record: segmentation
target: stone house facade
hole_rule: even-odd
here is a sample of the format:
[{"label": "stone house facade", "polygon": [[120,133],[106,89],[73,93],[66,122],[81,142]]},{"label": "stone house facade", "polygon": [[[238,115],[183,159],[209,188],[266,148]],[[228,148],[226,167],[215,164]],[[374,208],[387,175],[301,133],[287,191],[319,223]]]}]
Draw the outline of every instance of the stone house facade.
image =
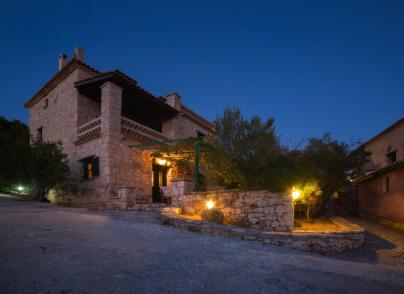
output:
[{"label": "stone house facade", "polygon": [[364,145],[366,151],[370,152],[369,162],[364,168],[366,175],[357,180],[359,208],[361,214],[369,215],[384,219],[387,221],[393,221],[404,222],[404,118],[401,119],[369,140]]},{"label": "stone house facade", "polygon": [[[65,54],[59,56],[59,70],[25,105],[29,112],[29,125],[32,138],[41,139],[45,141],[60,141],[68,158],[69,166],[74,176],[79,182],[79,195],[74,196],[51,194],[53,201],[68,201],[72,205],[103,208],[126,208],[138,204],[148,204],[162,201],[161,189],[168,198],[173,186],[187,186],[188,190],[192,186],[187,184],[177,175],[173,177],[173,167],[167,166],[164,161],[152,158],[152,150],[133,148],[133,145],[154,143],[187,137],[206,136],[213,134],[213,124],[185,106],[178,94],[173,93],[163,97],[158,97],[141,88],[135,80],[118,70],[103,73],[84,63],[84,51],[80,48],[75,48],[72,60],[68,60]],[[186,179],[187,183],[193,179]]]}]

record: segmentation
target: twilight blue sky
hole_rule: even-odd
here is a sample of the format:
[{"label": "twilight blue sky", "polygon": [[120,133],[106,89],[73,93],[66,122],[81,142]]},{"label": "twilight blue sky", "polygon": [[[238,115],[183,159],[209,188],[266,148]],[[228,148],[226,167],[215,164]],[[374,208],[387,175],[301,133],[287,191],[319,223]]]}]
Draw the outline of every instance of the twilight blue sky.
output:
[{"label": "twilight blue sky", "polygon": [[119,68],[137,80],[144,88],[157,95],[164,95],[175,90],[181,94],[186,104],[209,119],[213,119],[226,106],[239,106],[246,116],[257,114],[264,118],[271,116],[275,117],[277,131],[286,143],[296,143],[305,138],[331,131],[336,138],[348,141],[366,140],[404,115],[404,1],[383,0],[254,1],[44,1],[15,1],[2,2],[0,13],[0,55],[2,59],[0,69],[0,115],[27,121],[27,112],[22,105],[57,71],[57,57],[62,50],[71,57],[74,46],[79,45],[85,49],[85,61],[101,71]]}]

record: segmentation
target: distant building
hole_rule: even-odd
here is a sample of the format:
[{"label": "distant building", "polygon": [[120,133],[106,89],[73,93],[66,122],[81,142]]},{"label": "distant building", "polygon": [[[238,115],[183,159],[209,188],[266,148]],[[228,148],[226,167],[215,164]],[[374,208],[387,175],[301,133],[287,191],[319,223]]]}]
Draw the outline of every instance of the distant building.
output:
[{"label": "distant building", "polygon": [[365,167],[366,175],[357,181],[360,213],[383,218],[394,221],[404,222],[404,118],[401,119],[374,137],[364,144],[365,150],[371,152],[369,162]]},{"label": "distant building", "polygon": [[[163,97],[157,97],[140,87],[135,80],[118,70],[103,73],[84,63],[84,51],[80,48],[76,48],[72,59],[68,62],[66,54],[61,54],[59,58],[59,70],[25,105],[29,110],[29,124],[31,136],[46,141],[58,141],[62,142],[64,152],[68,155],[69,167],[79,181],[80,194],[69,199],[74,205],[111,208],[127,208],[139,204],[149,204],[162,201],[162,196],[169,197],[173,190],[179,188],[184,189],[186,183],[182,181],[178,182],[183,176],[172,166],[168,166],[163,159],[151,158],[151,151],[130,147],[132,145],[166,141],[172,139],[209,135],[213,133],[213,127],[211,123],[185,106],[181,101],[181,97],[176,92]],[[54,195],[56,200],[67,201],[61,197]]]}]

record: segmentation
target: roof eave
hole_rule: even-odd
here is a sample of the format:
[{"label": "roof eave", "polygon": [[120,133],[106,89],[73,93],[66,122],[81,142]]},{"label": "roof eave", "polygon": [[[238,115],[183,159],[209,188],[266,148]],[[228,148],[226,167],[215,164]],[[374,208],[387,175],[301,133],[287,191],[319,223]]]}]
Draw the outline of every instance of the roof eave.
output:
[{"label": "roof eave", "polygon": [[24,102],[24,107],[29,108],[33,107],[37,103],[48,93],[54,88],[62,81],[72,72],[77,68],[81,67],[90,72],[96,74],[100,74],[99,71],[84,63],[73,58],[44,85],[40,90],[25,103]]}]

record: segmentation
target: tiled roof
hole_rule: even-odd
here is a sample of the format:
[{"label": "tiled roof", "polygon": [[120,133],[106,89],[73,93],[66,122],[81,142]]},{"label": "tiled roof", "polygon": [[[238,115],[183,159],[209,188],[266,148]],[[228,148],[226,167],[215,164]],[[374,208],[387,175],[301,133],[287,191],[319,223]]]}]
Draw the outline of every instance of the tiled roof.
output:
[{"label": "tiled roof", "polygon": [[401,160],[371,173],[358,178],[354,180],[354,184],[355,182],[357,184],[371,179],[387,173],[390,172],[399,170],[404,169],[404,160]]}]

